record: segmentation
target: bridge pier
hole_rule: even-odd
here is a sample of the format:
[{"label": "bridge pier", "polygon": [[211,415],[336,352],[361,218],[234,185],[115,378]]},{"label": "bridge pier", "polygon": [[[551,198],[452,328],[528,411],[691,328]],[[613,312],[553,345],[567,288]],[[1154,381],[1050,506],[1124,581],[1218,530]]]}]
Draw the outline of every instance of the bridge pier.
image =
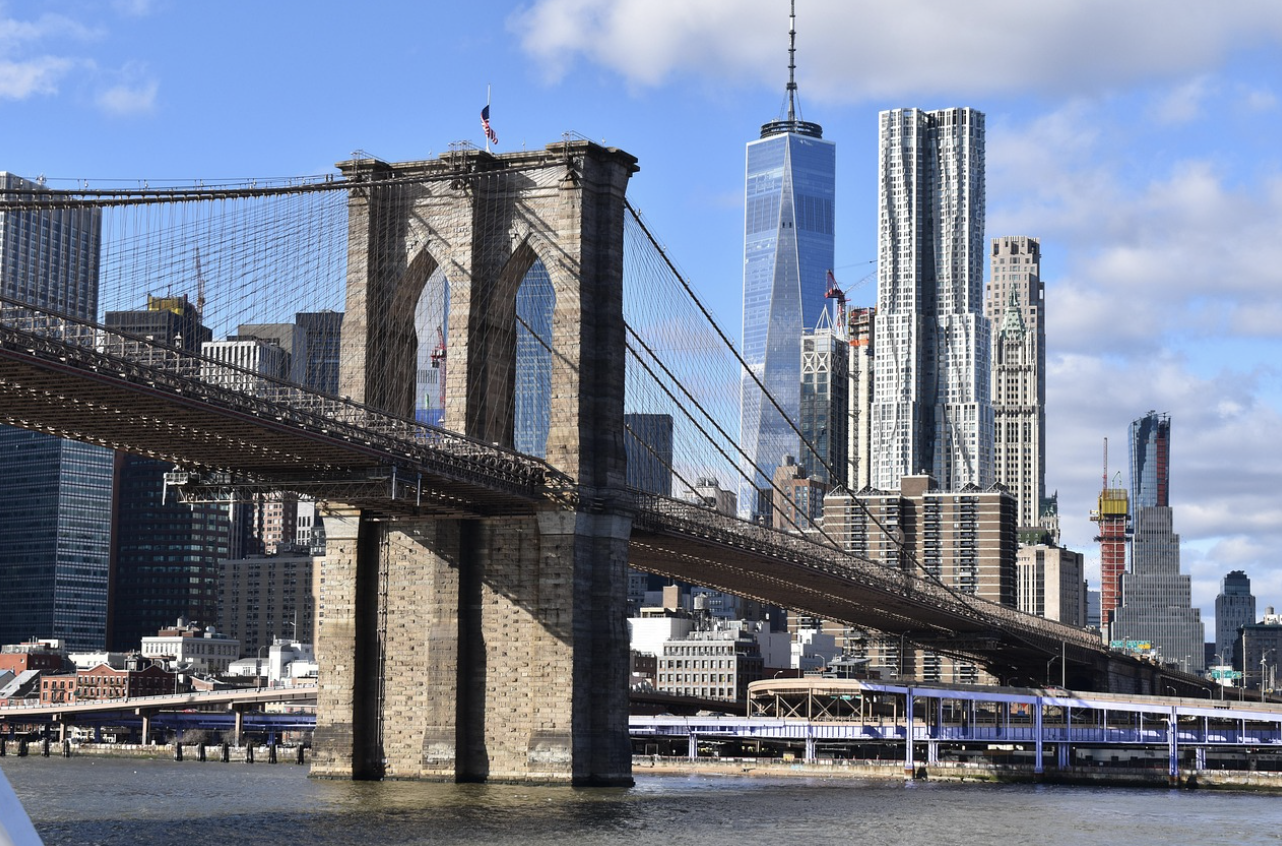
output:
[{"label": "bridge pier", "polygon": [[244,716],[244,708],[238,705],[233,705],[232,709],[234,717],[233,734],[233,739],[232,744],[238,747],[241,745],[243,736]]},{"label": "bridge pier", "polygon": [[[326,665],[335,667],[320,682],[314,775],[349,778],[417,778],[467,781],[522,780],[615,783],[630,780],[630,747],[627,736],[626,635],[622,593],[630,523],[626,517],[548,511],[529,517],[473,520],[409,519],[382,522],[351,514],[335,522],[326,516],[328,556],[323,565],[326,588],[321,642]],[[356,578],[334,577],[355,570]]]},{"label": "bridge pier", "polygon": [[416,303],[429,277],[439,268],[449,280],[447,426],[488,445],[514,446],[517,290],[536,261],[542,261],[555,292],[550,336],[551,371],[545,460],[562,479],[564,499],[530,504],[526,512],[445,516],[422,513],[377,514],[341,504],[329,507],[318,656],[320,671],[313,775],[348,778],[405,778],[631,784],[625,598],[631,510],[626,498],[623,407],[626,348],[622,310],[623,196],[636,159],[620,151],[574,140],[540,150],[499,155],[463,150],[437,160],[396,164],[365,160],[340,164],[349,180],[376,185],[351,192],[347,302],[343,325],[340,393],[378,409],[407,418],[413,414]]},{"label": "bridge pier", "polygon": [[1043,729],[1044,711],[1044,706],[1040,697],[1034,704],[1034,735],[1035,739],[1034,766],[1034,777],[1039,780],[1044,772],[1044,733]]},{"label": "bridge pier", "polygon": [[905,748],[904,773],[907,778],[914,778],[916,774],[914,747],[914,721],[913,717],[914,703],[913,689],[909,687],[906,692],[905,699],[905,716],[904,720],[905,730]]}]

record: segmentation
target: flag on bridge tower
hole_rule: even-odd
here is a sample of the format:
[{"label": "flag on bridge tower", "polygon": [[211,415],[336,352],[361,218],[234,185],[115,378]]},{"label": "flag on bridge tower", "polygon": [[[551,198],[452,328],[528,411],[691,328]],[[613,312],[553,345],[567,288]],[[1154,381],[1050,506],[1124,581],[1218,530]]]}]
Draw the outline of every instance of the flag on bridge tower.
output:
[{"label": "flag on bridge tower", "polygon": [[488,152],[490,142],[497,145],[497,136],[490,124],[489,114],[490,108],[488,102],[485,107],[481,110],[481,122],[487,141],[486,148]]}]

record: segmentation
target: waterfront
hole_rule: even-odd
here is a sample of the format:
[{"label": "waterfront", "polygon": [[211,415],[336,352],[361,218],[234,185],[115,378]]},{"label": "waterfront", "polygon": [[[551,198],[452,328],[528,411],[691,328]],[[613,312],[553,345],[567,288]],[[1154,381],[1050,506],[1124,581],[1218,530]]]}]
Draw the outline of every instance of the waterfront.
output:
[{"label": "waterfront", "polygon": [[807,779],[722,776],[638,776],[636,788],[580,790],[558,787],[310,780],[301,766],[177,763],[163,760],[9,758],[0,763],[48,845],[150,846],[246,843],[348,846],[355,844],[564,844],[722,844],[778,846],[781,840],[935,846],[1005,846],[1010,843],[1079,846],[1084,842],[1124,842],[1131,846],[1182,843],[1276,844],[1282,827],[1282,804],[1276,795],[1182,790]]}]

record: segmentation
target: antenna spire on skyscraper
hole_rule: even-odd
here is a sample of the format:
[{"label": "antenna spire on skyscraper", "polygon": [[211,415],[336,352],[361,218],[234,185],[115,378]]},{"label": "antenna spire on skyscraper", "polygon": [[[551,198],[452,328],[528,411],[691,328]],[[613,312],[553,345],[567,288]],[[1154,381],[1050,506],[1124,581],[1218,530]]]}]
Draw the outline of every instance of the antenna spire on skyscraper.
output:
[{"label": "antenna spire on skyscraper", "polygon": [[786,117],[780,117],[762,126],[761,138],[784,133],[795,133],[818,138],[822,138],[822,129],[819,124],[809,122],[799,119],[799,112],[797,100],[797,86],[795,78],[796,29],[795,0],[790,0],[789,37],[789,74],[786,89]]},{"label": "antenna spire on skyscraper", "polygon": [[788,122],[796,121],[795,101],[797,88],[795,80],[795,41],[796,37],[795,16],[795,0],[791,0],[790,7],[789,38],[789,79],[787,85],[788,109]]}]

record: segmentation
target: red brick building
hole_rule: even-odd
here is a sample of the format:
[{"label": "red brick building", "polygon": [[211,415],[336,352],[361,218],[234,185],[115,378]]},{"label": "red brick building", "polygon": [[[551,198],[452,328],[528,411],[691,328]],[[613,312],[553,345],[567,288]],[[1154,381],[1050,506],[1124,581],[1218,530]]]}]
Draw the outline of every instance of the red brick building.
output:
[{"label": "red brick building", "polygon": [[0,672],[10,671],[16,674],[29,670],[38,670],[52,672],[62,672],[64,665],[64,659],[61,651],[43,643],[37,642],[3,646],[0,650]]},{"label": "red brick building", "polygon": [[71,703],[76,701],[77,681],[77,674],[59,674],[57,675],[42,675],[40,682],[40,704],[46,704]]},{"label": "red brick building", "polygon": [[52,675],[41,678],[40,700],[42,704],[54,704],[62,702],[83,702],[173,693],[175,689],[174,675],[157,665],[149,665],[141,669],[116,669],[107,664],[99,664],[91,669],[80,671],[73,675]]}]

